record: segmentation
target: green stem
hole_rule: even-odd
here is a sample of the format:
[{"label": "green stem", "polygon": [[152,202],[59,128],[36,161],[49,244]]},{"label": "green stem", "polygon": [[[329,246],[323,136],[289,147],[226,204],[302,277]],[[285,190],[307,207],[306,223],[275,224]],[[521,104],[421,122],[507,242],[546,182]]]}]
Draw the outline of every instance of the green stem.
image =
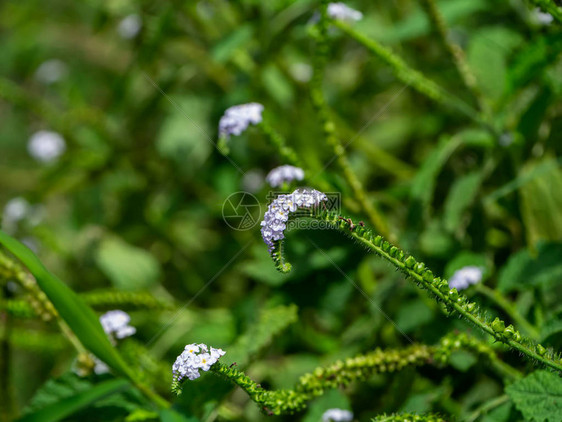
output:
[{"label": "green stem", "polygon": [[396,77],[408,86],[410,86],[420,93],[445,106],[455,109],[468,117],[477,123],[488,128],[490,127],[482,118],[478,112],[459,98],[449,93],[440,86],[417,71],[409,67],[400,57],[396,55],[388,48],[383,46],[376,41],[368,38],[341,21],[334,20],[331,22],[345,33],[362,45],[392,68]]},{"label": "green stem", "polygon": [[[508,345],[526,356],[562,373],[562,361],[559,356],[548,350],[539,344],[535,344],[530,340],[521,335],[513,326],[506,327],[504,322],[498,318],[493,321],[489,321],[479,313],[478,306],[463,295],[458,293],[456,289],[450,289],[447,281],[433,275],[422,262],[417,262],[415,258],[407,255],[400,249],[386,241],[380,236],[375,236],[370,230],[354,224],[351,219],[344,218],[334,213],[311,210],[310,217],[326,222],[331,228],[341,231],[390,263],[414,281],[419,287],[428,291],[439,301],[443,302],[449,312],[456,311],[470,322],[491,336],[496,340]],[[285,259],[279,247],[282,246],[283,241],[279,241],[271,256],[281,272],[290,272],[291,265]]]},{"label": "green stem", "polygon": [[445,21],[434,0],[422,0],[422,5],[426,11],[436,31],[443,46],[447,51],[451,57],[457,71],[466,88],[471,92],[478,102],[481,110],[487,114],[489,111],[483,99],[475,77],[465,59],[464,51],[456,43],[452,42],[449,36],[449,30]]},{"label": "green stem", "polygon": [[319,35],[317,41],[316,53],[314,57],[314,71],[311,83],[311,96],[312,102],[321,120],[325,139],[332,148],[345,179],[351,188],[357,200],[373,225],[379,232],[384,233],[387,237],[391,236],[384,218],[374,205],[368,200],[363,186],[353,171],[348,160],[345,150],[335,132],[335,124],[331,118],[322,88],[325,66],[329,51],[327,28],[328,21],[327,10],[328,1],[323,0],[319,25]]},{"label": "green stem", "polygon": [[295,151],[295,150],[288,146],[284,137],[272,127],[266,119],[263,119],[259,126],[277,150],[281,157],[288,163],[294,166],[302,168],[302,164]]},{"label": "green stem", "polygon": [[491,410],[509,401],[509,396],[503,395],[488,401],[476,409],[466,420],[468,422],[473,422],[477,420],[480,416],[487,413]]},{"label": "green stem", "polygon": [[491,300],[509,316],[514,321],[519,325],[526,334],[536,340],[539,338],[539,333],[537,329],[519,313],[514,305],[505,298],[501,293],[490,288],[480,283],[475,286],[476,291],[482,294]]},{"label": "green stem", "polygon": [[[234,368],[217,363],[211,367],[211,371],[235,384],[247,393],[251,400],[260,406],[264,411],[274,415],[289,414],[301,411],[306,408],[308,402],[321,395],[328,389],[334,389],[348,384],[355,381],[364,381],[376,374],[391,373],[400,371],[406,367],[411,366],[415,367],[430,364],[447,364],[453,351],[464,349],[470,349],[493,360],[498,360],[493,350],[487,345],[464,333],[457,334],[451,333],[442,338],[439,344],[435,346],[418,345],[414,344],[404,348],[383,350],[379,349],[369,353],[337,361],[325,367],[316,368],[313,372],[304,374],[291,390],[266,390],[242,372]],[[510,378],[516,378],[521,375],[512,367],[504,375]]]}]

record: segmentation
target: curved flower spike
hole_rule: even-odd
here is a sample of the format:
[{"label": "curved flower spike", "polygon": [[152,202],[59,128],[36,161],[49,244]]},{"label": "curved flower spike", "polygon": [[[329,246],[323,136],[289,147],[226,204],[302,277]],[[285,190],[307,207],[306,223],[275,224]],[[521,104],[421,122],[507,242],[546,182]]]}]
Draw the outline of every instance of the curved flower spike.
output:
[{"label": "curved flower spike", "polygon": [[283,257],[281,251],[282,245],[281,243],[285,236],[284,232],[291,213],[295,211],[299,208],[307,208],[313,210],[320,205],[320,203],[327,200],[327,196],[323,193],[313,189],[304,188],[295,190],[293,193],[280,195],[270,204],[261,223],[262,228],[261,231],[263,239],[268,247],[268,250],[275,262],[277,269],[283,272],[288,272],[291,268],[290,264],[283,262]]}]

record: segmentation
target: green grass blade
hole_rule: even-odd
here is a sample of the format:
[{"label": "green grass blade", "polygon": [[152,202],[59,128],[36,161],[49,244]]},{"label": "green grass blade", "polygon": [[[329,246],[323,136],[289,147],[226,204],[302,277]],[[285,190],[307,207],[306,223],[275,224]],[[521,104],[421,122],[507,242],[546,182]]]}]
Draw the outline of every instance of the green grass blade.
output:
[{"label": "green grass blade", "polygon": [[101,383],[88,390],[62,400],[35,412],[22,417],[18,422],[53,422],[61,420],[96,401],[103,397],[123,389],[130,385],[125,379],[113,379]]},{"label": "green grass blade", "polygon": [[83,300],[58,278],[47,270],[33,252],[21,243],[0,230],[0,243],[23,263],[35,277],[39,286],[44,292],[57,310],[60,315],[84,346],[113,369],[117,373],[130,377],[130,372],[127,366],[110,342],[93,310],[85,304]]}]

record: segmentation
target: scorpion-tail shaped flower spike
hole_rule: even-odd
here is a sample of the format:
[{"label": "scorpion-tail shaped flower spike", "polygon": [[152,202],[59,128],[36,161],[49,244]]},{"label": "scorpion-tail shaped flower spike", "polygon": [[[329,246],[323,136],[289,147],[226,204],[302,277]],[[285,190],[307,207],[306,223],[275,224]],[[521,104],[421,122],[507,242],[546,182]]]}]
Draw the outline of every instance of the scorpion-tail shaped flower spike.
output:
[{"label": "scorpion-tail shaped flower spike", "polygon": [[335,408],[331,409],[325,411],[322,416],[322,422],[349,422],[353,420],[353,415],[352,411]]},{"label": "scorpion-tail shaped flower spike", "polygon": [[245,131],[250,124],[259,124],[262,120],[262,114],[264,107],[262,104],[254,102],[250,103],[233,106],[227,109],[219,122],[219,138],[229,139],[230,135],[239,135]]},{"label": "scorpion-tail shaped flower spike", "polygon": [[272,169],[266,177],[266,181],[273,187],[281,187],[285,183],[290,183],[295,180],[300,181],[304,179],[304,172],[301,168],[289,165],[283,165]]},{"label": "scorpion-tail shaped flower spike", "polygon": [[455,272],[449,281],[449,288],[456,288],[458,292],[467,288],[471,285],[479,283],[482,280],[483,272],[482,268],[474,266],[465,266]]},{"label": "scorpion-tail shaped flower spike", "polygon": [[200,377],[200,373],[199,370],[208,371],[212,365],[216,363],[226,352],[221,349],[217,349],[203,344],[189,344],[185,346],[184,350],[177,358],[172,367],[173,377],[173,384],[178,385],[184,378],[188,378],[190,380],[194,380]]},{"label": "scorpion-tail shaped flower spike", "polygon": [[284,231],[291,212],[295,211],[299,208],[311,208],[319,206],[320,203],[327,200],[326,194],[313,189],[304,189],[296,189],[292,194],[283,194],[276,197],[269,206],[264,216],[264,220],[261,223],[261,233],[264,241],[268,247],[269,252],[272,253],[274,249],[274,242],[284,239]]},{"label": "scorpion-tail shaped flower spike", "polygon": [[329,17],[333,19],[349,23],[361,20],[363,17],[362,13],[352,8],[341,2],[337,2],[328,4],[327,12]]}]

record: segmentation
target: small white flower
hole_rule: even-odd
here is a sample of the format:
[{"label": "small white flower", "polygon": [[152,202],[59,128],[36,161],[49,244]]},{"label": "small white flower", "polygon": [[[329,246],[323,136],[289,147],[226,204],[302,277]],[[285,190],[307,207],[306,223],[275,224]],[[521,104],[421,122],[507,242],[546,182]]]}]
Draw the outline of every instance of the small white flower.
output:
[{"label": "small white flower", "polygon": [[342,21],[347,22],[353,22],[361,20],[363,18],[363,14],[360,12],[347,6],[347,5],[341,2],[329,3],[327,10],[328,16],[333,19]]},{"label": "small white flower", "polygon": [[100,316],[100,322],[106,334],[112,338],[115,336],[115,338],[120,339],[133,335],[137,330],[133,327],[128,325],[130,321],[130,316],[126,312],[119,310],[112,310]]},{"label": "small white flower", "polygon": [[142,27],[142,18],[137,14],[131,14],[120,20],[117,30],[120,36],[125,39],[132,39],[136,37],[140,31]]},{"label": "small white flower", "polygon": [[227,109],[219,122],[219,136],[228,139],[232,134],[237,136],[244,132],[250,124],[259,124],[262,120],[262,114],[264,107],[262,104],[253,102],[245,104],[234,106]]},{"label": "small white flower", "polygon": [[[274,242],[284,238],[284,231],[291,212],[296,211],[298,207],[307,208],[312,208],[318,206],[322,202],[327,200],[327,196],[323,193],[313,189],[298,189],[290,194],[283,194],[274,199],[268,208],[261,223],[262,228],[261,231],[262,237],[267,246],[270,253],[274,250]],[[285,212],[278,211],[283,209]]]},{"label": "small white flower", "polygon": [[35,72],[35,79],[40,82],[46,85],[49,85],[59,81],[67,75],[68,71],[66,64],[60,60],[56,59],[51,59],[44,62],[39,66]]},{"label": "small white flower", "polygon": [[31,208],[27,200],[21,197],[15,197],[8,201],[5,206],[3,212],[3,222],[5,223],[9,222],[12,223],[16,223],[26,218]]},{"label": "small white flower", "polygon": [[333,408],[335,409],[330,409],[324,412],[322,416],[322,422],[349,422],[353,420],[353,413],[350,411],[341,409]]},{"label": "small white flower", "polygon": [[479,283],[482,280],[483,272],[482,268],[474,266],[465,266],[455,272],[449,281],[449,288],[456,288],[458,292],[467,288],[471,285]]},{"label": "small white flower", "polygon": [[250,170],[244,174],[241,184],[244,191],[252,193],[256,193],[263,187],[264,183],[264,177],[263,173],[259,170]]},{"label": "small white flower", "polygon": [[227,353],[220,349],[216,349],[203,344],[188,344],[183,351],[177,358],[172,367],[174,382],[180,382],[182,379],[187,378],[193,380],[200,377],[200,373],[199,370],[208,371],[212,365],[216,363],[220,357]]},{"label": "small white flower", "polygon": [[51,131],[46,131],[42,130],[33,134],[30,139],[27,146],[29,154],[38,161],[45,163],[49,163],[54,161],[66,151],[66,144],[63,137],[59,133]]},{"label": "small white flower", "polygon": [[266,177],[266,181],[273,187],[281,187],[285,183],[290,183],[295,180],[299,181],[304,179],[304,172],[301,168],[289,165],[284,165],[275,168],[269,172],[269,173]]},{"label": "small white flower", "polygon": [[534,16],[536,21],[540,24],[545,25],[550,25],[554,19],[552,15],[551,14],[546,12],[542,12],[540,8],[536,8],[534,12]]},{"label": "small white flower", "polygon": [[110,372],[109,367],[105,363],[94,356],[93,358],[95,363],[93,370],[95,374],[100,375],[105,374]]}]

